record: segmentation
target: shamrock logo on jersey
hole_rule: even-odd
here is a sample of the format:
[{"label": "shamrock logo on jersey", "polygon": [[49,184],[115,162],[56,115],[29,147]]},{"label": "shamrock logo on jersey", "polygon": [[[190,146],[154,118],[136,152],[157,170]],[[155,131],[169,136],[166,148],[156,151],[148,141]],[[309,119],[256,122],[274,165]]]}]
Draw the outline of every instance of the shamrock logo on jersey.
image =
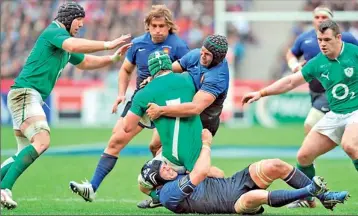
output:
[{"label": "shamrock logo on jersey", "polygon": [[344,71],[346,75],[346,76],[351,77],[352,77],[353,73],[354,73],[354,69],[351,67],[347,67],[349,68],[344,69]]}]

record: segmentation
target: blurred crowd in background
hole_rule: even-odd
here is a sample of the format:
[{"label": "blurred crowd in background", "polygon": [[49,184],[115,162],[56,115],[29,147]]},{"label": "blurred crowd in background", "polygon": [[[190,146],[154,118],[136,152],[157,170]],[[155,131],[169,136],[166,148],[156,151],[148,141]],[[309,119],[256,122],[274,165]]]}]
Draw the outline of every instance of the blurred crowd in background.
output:
[{"label": "blurred crowd in background", "polygon": [[[176,23],[179,27],[179,36],[187,42],[190,48],[200,47],[203,39],[209,34],[214,33],[214,0],[115,0],[76,0],[83,6],[86,11],[85,23],[78,36],[88,39],[99,40],[111,40],[123,34],[131,33],[134,38],[144,33],[144,27],[143,20],[153,4],[164,4],[172,11]],[[59,6],[65,0],[13,0],[1,2],[1,78],[13,78],[17,76],[37,38],[42,31],[55,17]],[[244,58],[247,45],[258,43],[251,30],[249,22],[241,20],[228,23],[228,30],[227,35],[230,47],[230,54],[235,71],[239,70],[240,63]],[[117,72],[120,67],[120,63],[110,67],[88,72],[81,71],[69,64],[62,73],[62,78],[81,79],[102,79],[107,76],[107,72]],[[277,68],[273,68],[273,78],[281,76],[288,70],[284,57],[285,53],[299,34],[311,27],[311,22],[307,23],[297,23],[292,30],[292,36],[282,48],[277,60]],[[312,11],[317,5],[324,4],[330,6],[333,11],[350,10],[358,10],[358,0],[327,1],[321,0],[308,0],[301,10]],[[226,11],[250,11],[254,0],[227,0]],[[341,23],[345,30],[349,31],[358,38],[358,22],[352,23]],[[95,53],[102,55],[111,51]]]},{"label": "blurred crowd in background", "polygon": [[[172,0],[103,0],[83,1],[77,0],[84,8],[86,12],[85,22],[84,26],[79,32],[78,37],[96,40],[111,40],[123,34],[131,33],[134,38],[144,33],[144,25],[143,20],[153,4],[165,4],[172,12],[176,23],[179,27],[179,34],[181,38],[185,40],[190,48],[195,48],[200,47],[203,40],[207,35],[214,33],[214,4],[213,0],[186,0],[182,1]],[[1,13],[1,78],[14,78],[20,72],[24,62],[42,30],[56,17],[57,9],[65,0],[14,0],[2,2]],[[244,47],[243,43],[253,41],[248,23],[240,23],[231,24],[229,38],[231,47],[234,49],[238,60],[243,57]],[[102,79],[110,71],[118,71],[120,64],[116,64],[108,68],[104,68],[98,71],[84,72],[77,69],[71,65],[67,66],[62,73],[62,78],[83,79]],[[250,5],[251,0],[230,1],[226,8],[230,11],[248,10]],[[99,52],[98,55],[102,55],[106,52]]]},{"label": "blurred crowd in background", "polygon": [[[277,67],[272,68],[272,78],[275,79],[282,77],[286,74],[291,72],[287,64],[286,58],[286,54],[287,50],[291,48],[294,42],[299,35],[304,32],[313,28],[312,22],[299,22],[294,25],[291,33],[291,37],[283,47],[280,52],[277,60],[278,64],[273,64],[277,66]],[[358,15],[358,0],[306,0],[306,3],[301,10],[310,12],[320,5],[324,5],[328,7],[333,11],[333,16],[335,11],[357,11],[357,17]],[[346,31],[351,33],[354,37],[358,39],[358,21],[354,22],[339,22],[340,28],[341,26],[341,31]]]}]

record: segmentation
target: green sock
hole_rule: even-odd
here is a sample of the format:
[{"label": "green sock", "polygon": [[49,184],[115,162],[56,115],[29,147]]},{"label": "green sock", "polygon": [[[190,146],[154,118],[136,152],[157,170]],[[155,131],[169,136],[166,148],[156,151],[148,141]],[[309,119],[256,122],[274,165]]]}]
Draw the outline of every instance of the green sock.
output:
[{"label": "green sock", "polygon": [[152,190],[149,195],[152,199],[159,200],[159,196],[156,194],[156,190]]},{"label": "green sock", "polygon": [[16,155],[13,156],[5,160],[1,165],[1,181],[2,181],[9,169],[16,159]]},{"label": "green sock", "polygon": [[[302,172],[310,179],[312,179],[315,175],[315,169],[313,164],[307,166],[303,166],[298,163],[296,165],[297,169],[298,169]],[[315,199],[312,197],[307,197],[306,200],[310,200],[311,201]]]},{"label": "green sock", "polygon": [[297,163],[296,167],[302,172],[310,179],[312,179],[315,175],[315,169],[313,164],[307,166],[303,166],[298,163]]},{"label": "green sock", "polygon": [[5,189],[6,188],[11,190],[14,184],[20,175],[37,159],[39,155],[35,149],[32,145],[29,145],[20,152],[5,176],[1,183],[1,189]]},{"label": "green sock", "polygon": [[353,160],[353,164],[354,164],[356,170],[358,171],[358,159],[354,159],[356,160]]}]

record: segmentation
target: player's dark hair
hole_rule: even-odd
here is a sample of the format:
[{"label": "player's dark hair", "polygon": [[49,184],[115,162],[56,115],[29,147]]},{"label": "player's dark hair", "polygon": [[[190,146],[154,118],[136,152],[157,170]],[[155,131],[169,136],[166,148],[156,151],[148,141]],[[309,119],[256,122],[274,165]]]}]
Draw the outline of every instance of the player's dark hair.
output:
[{"label": "player's dark hair", "polygon": [[339,26],[338,25],[335,21],[331,20],[327,20],[323,22],[319,25],[318,30],[322,33],[324,33],[327,29],[331,29],[333,32],[334,36],[336,36],[341,33],[340,30]]},{"label": "player's dark hair", "polygon": [[65,3],[59,7],[58,11],[57,16],[55,19],[62,23],[65,27],[68,32],[70,32],[70,30],[73,20],[80,17],[84,18],[85,16],[85,12],[82,6],[75,2],[67,2]]},{"label": "player's dark hair", "polygon": [[145,28],[146,31],[149,31],[149,27],[153,18],[159,18],[164,17],[165,19],[166,24],[169,26],[169,32],[170,34],[175,33],[178,31],[178,28],[174,21],[171,11],[164,5],[153,5],[151,10],[144,20]]}]

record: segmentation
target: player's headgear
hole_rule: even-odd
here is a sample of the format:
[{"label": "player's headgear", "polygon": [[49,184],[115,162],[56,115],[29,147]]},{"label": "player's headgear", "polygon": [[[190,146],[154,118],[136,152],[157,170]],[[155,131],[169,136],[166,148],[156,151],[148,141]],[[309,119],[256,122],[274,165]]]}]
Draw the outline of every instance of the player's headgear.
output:
[{"label": "player's headgear", "polygon": [[324,14],[325,15],[330,19],[334,18],[333,17],[333,13],[328,7],[322,6],[318,6],[320,7],[316,7],[313,12],[314,15],[320,14]]},{"label": "player's headgear", "polygon": [[150,189],[150,186],[155,187],[162,185],[166,184],[165,183],[170,181],[171,180],[166,180],[161,177],[160,174],[160,168],[163,162],[160,160],[152,159],[145,163],[141,170],[140,176],[139,177],[139,181],[143,187],[144,186]]},{"label": "player's headgear", "polygon": [[169,55],[162,51],[156,51],[152,53],[151,53],[148,58],[148,66],[150,74],[153,76],[157,73],[162,70],[172,70],[172,62],[169,56]]},{"label": "player's headgear", "polygon": [[204,41],[203,46],[209,51],[213,54],[213,59],[209,67],[213,67],[217,65],[223,61],[227,53],[228,49],[228,42],[226,37],[225,36],[217,35],[209,35]]},{"label": "player's headgear", "polygon": [[55,19],[62,23],[65,27],[68,32],[70,32],[70,30],[73,20],[80,17],[85,17],[85,12],[82,6],[75,2],[67,2],[65,3],[59,7],[58,11],[57,16]]}]

